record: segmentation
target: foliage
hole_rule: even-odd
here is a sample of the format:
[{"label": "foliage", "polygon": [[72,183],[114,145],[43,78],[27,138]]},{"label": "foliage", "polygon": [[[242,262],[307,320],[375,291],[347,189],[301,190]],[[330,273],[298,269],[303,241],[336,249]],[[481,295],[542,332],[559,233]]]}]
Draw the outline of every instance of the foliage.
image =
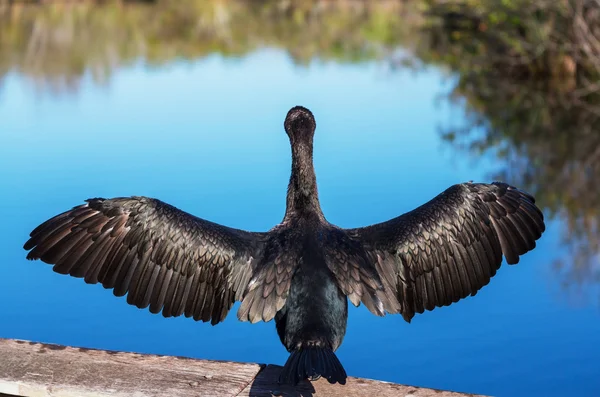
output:
[{"label": "foliage", "polygon": [[466,61],[477,61],[488,65],[492,65],[508,78],[569,79],[579,72],[579,77],[596,80],[600,77],[600,42],[595,38],[600,36],[600,3],[596,0],[541,0],[534,2],[523,0],[464,0],[441,2],[434,0],[428,0],[430,15],[436,16],[437,24],[431,27],[438,34],[431,37],[433,46],[438,48],[459,47],[461,54],[468,55],[468,58],[459,58],[456,53],[436,52],[437,58],[432,60],[455,65],[462,71],[468,71],[472,68]]}]

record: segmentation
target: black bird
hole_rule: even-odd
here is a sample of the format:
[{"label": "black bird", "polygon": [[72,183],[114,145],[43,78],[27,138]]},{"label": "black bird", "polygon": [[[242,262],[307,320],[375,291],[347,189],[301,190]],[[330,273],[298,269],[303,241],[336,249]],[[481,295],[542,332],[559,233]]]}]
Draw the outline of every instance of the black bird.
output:
[{"label": "black bird", "polygon": [[292,170],[288,188],[286,212],[283,221],[266,233],[249,232],[227,227],[193,216],[157,199],[142,197],[104,199],[94,198],[50,219],[34,229],[25,245],[28,259],[39,259],[53,265],[56,272],[82,278],[88,283],[101,283],[118,297],[127,294],[127,302],[167,317],[183,315],[214,324],[222,321],[235,301],[242,301],[237,315],[240,320],[254,322],[275,320],[280,340],[291,354],[280,375],[280,383],[296,384],[303,379],[315,380],[322,376],[332,383],[345,383],[347,374],[334,353],[341,344],[346,330],[348,297],[356,307],[362,302],[371,312],[379,316],[399,313],[409,323],[415,314],[450,304],[477,292],[495,275],[504,255],[508,264],[517,264],[520,256],[533,249],[545,229],[542,212],[536,207],[533,196],[504,183],[463,183],[452,186],[430,201],[412,211],[383,223],[355,229],[342,229],[326,221],[320,206],[313,164],[313,138],[316,126],[314,117],[308,109],[297,105],[288,112],[284,124],[292,149]]}]

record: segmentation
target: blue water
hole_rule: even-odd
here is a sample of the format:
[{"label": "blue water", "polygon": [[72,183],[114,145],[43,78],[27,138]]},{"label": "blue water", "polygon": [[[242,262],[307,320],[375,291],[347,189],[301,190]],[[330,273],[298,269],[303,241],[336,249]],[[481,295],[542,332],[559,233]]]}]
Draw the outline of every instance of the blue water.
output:
[{"label": "blue water", "polygon": [[[0,220],[0,303],[0,336],[88,347],[215,359],[283,364],[288,355],[277,337],[273,322],[250,325],[236,321],[235,306],[224,323],[214,326],[183,318],[168,319],[131,306],[100,286],[53,273],[49,265],[26,261],[22,246],[31,230],[44,220],[91,197],[145,195],[161,199],[198,216],[233,227],[264,232],[282,219],[290,167],[290,147],[282,123],[288,108],[298,104],[309,107],[316,115],[315,160],[321,204],[328,220],[342,227],[355,227],[390,219],[423,203],[453,184],[470,180],[487,181],[496,161],[492,158],[473,158],[457,152],[440,140],[439,125],[461,124],[464,110],[439,99],[453,81],[436,69],[391,72],[379,63],[353,65],[313,63],[304,69],[296,66],[281,52],[262,50],[235,62],[215,56],[191,63],[177,63],[149,70],[140,64],[117,70],[106,87],[85,79],[76,94],[59,96],[40,94],[26,78],[15,73],[6,76],[0,98]],[[592,303],[572,305],[558,286],[560,281],[549,265],[564,253],[560,245],[561,222],[549,220],[547,230],[535,251],[526,255],[518,266],[504,268],[476,297],[417,316],[409,326],[400,316],[375,317],[363,307],[350,309],[347,335],[338,355],[350,375],[430,387],[503,396],[600,396],[600,312]]]}]

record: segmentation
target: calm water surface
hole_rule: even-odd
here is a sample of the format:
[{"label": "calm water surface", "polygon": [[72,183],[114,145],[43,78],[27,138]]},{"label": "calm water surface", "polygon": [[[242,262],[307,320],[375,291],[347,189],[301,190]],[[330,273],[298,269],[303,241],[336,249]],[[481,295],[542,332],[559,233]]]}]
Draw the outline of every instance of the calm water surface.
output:
[{"label": "calm water surface", "polygon": [[[101,287],[53,273],[49,265],[26,261],[22,246],[31,230],[44,220],[91,197],[145,195],[161,199],[198,216],[236,228],[265,231],[282,219],[290,167],[290,147],[282,123],[288,108],[298,104],[309,107],[316,115],[315,161],[322,207],[329,221],[343,227],[354,227],[388,220],[425,202],[453,184],[470,180],[487,181],[499,165],[496,156],[470,156],[440,140],[439,125],[460,125],[464,120],[464,108],[438,99],[454,80],[435,68],[426,68],[417,73],[401,69],[393,72],[378,62],[355,65],[313,62],[306,67],[296,67],[286,54],[275,50],[261,50],[234,61],[214,55],[195,62],[177,62],[151,70],[138,63],[116,70],[107,86],[99,86],[85,78],[76,95],[41,95],[28,80],[16,72],[5,76],[0,97],[0,174],[1,180],[0,245],[3,256],[0,274],[0,337],[109,349],[213,359],[283,364],[288,355],[278,340],[273,322],[252,325],[236,321],[235,305],[225,322],[215,327],[185,318],[167,319],[130,306]],[[415,317],[410,326],[399,316],[375,317],[363,307],[350,309],[347,335],[338,355],[350,375],[445,389],[505,396],[599,396],[600,316],[596,299],[574,301],[566,296],[551,264],[567,254],[562,245],[560,220],[549,220],[547,230],[536,250],[524,256],[517,267],[503,266],[495,278],[475,297]]]}]

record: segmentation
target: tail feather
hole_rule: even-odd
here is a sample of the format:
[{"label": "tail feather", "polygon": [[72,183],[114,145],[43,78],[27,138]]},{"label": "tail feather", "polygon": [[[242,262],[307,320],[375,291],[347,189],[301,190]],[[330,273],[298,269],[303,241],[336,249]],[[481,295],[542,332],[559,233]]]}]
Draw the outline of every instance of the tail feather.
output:
[{"label": "tail feather", "polygon": [[322,376],[332,384],[337,382],[343,385],[346,381],[347,375],[342,365],[332,350],[328,348],[312,346],[310,347],[302,347],[298,350],[292,352],[285,364],[281,372],[279,379],[280,383],[295,385],[302,380],[306,379],[313,380],[317,380]]}]

